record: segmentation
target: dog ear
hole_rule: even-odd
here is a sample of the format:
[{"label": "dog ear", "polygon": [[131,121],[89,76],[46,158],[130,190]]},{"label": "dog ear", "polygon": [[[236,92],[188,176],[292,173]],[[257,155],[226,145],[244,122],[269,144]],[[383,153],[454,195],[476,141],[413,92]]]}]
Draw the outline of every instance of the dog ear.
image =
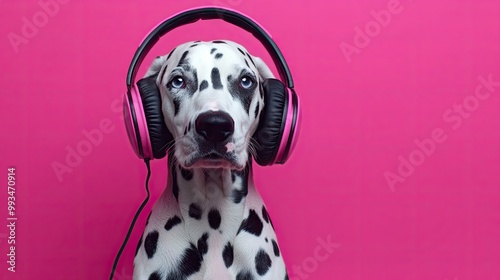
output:
[{"label": "dog ear", "polygon": [[275,78],[274,75],[270,69],[267,65],[261,58],[252,56],[252,59],[255,63],[255,65],[259,73],[260,78],[263,80],[269,79],[271,78]]},{"label": "dog ear", "polygon": [[149,68],[146,73],[144,77],[144,78],[149,77],[150,77],[159,73],[164,63],[167,58],[167,55],[163,55],[165,56],[159,56],[154,60]]}]

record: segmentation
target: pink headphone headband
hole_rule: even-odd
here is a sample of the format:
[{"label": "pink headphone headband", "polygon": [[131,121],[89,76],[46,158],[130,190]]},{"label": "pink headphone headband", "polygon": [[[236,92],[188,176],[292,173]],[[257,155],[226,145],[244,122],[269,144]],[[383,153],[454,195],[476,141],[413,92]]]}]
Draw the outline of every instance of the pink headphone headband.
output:
[{"label": "pink headphone headband", "polygon": [[157,25],[143,40],[136,51],[128,70],[126,83],[129,88],[133,85],[139,67],[147,54],[158,40],[164,35],[170,31],[178,27],[201,20],[220,19],[237,26],[253,34],[264,46],[271,56],[278,69],[280,76],[286,83],[287,87],[292,89],[294,86],[292,76],[284,57],[278,47],[264,28],[254,20],[247,16],[233,10],[225,8],[213,7],[200,7],[194,9],[186,10],[166,19]]}]

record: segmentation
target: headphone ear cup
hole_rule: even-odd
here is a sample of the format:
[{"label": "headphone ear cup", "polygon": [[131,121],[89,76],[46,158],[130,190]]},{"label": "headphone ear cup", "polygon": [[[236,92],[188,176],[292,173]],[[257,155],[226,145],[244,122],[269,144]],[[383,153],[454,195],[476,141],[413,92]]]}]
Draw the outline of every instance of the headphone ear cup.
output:
[{"label": "headphone ear cup", "polygon": [[156,159],[160,159],[166,156],[166,152],[173,141],[173,137],[164,122],[164,118],[161,107],[161,96],[158,88],[156,84],[156,74],[155,76],[147,77],[142,79],[137,82],[137,85],[141,98],[150,139],[153,156]]},{"label": "headphone ear cup", "polygon": [[262,166],[265,166],[273,164],[279,149],[284,127],[284,117],[288,104],[288,96],[286,87],[284,86],[282,82],[276,79],[267,79],[262,84],[264,95],[265,104],[260,117],[259,124],[253,136],[253,138],[256,143],[255,148],[256,152],[255,159],[258,164]]}]

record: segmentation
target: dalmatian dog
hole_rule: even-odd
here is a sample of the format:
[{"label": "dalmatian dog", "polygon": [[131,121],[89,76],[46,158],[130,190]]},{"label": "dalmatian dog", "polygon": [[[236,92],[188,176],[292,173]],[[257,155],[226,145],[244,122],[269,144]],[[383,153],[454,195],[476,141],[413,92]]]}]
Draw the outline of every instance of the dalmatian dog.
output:
[{"label": "dalmatian dog", "polygon": [[249,54],[244,47],[231,41],[217,41],[207,42],[196,41],[183,44],[175,48],[168,55],[157,57],[146,73],[146,77],[156,77],[156,85],[160,90],[165,124],[175,139],[169,152],[167,186],[153,208],[137,248],[134,263],[134,280],[140,280],[269,280],[279,280],[288,279],[287,273],[270,217],[252,179],[252,159],[253,145],[251,138],[258,125],[260,113],[264,105],[261,81],[274,76],[264,61]]}]

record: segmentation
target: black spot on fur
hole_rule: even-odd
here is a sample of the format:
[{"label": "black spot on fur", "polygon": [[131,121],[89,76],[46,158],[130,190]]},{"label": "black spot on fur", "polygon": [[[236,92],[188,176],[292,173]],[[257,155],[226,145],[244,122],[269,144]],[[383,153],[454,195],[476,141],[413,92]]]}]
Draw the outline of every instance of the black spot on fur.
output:
[{"label": "black spot on fur", "polygon": [[257,118],[260,108],[260,104],[258,101],[254,112],[254,117]]},{"label": "black spot on fur", "polygon": [[266,223],[269,223],[269,216],[267,211],[264,205],[262,208],[262,214],[263,218]]},{"label": "black spot on fur", "polygon": [[144,244],[145,250],[149,260],[150,259],[155,255],[157,248],[157,245],[159,234],[156,230],[149,233],[148,234],[145,239]]},{"label": "black spot on fur", "polygon": [[208,214],[208,220],[209,224],[212,229],[218,229],[221,223],[221,217],[220,212],[216,209],[212,209]]},{"label": "black spot on fur", "polygon": [[149,276],[148,280],[161,280],[161,276],[159,272],[157,271],[155,272],[154,272]]},{"label": "black spot on fur", "polygon": [[241,271],[243,272],[238,273],[236,277],[236,280],[254,280],[254,279],[251,274],[251,273],[247,271],[245,272]]},{"label": "black spot on fur", "polygon": [[248,188],[247,187],[243,187],[240,189],[234,189],[232,193],[233,201],[233,202],[237,204],[239,203],[247,196],[248,192]]},{"label": "black spot on fur", "polygon": [[289,280],[288,274],[285,274],[285,276],[284,280]]},{"label": "black spot on fur", "polygon": [[188,131],[192,130],[191,129],[191,122],[189,122],[188,125]]},{"label": "black spot on fur", "polygon": [[179,186],[177,182],[177,169],[175,163],[174,165],[175,160],[174,149],[170,149],[169,151],[168,149],[168,155],[167,159],[168,163],[168,166],[170,166],[170,174],[172,174],[172,193],[177,201],[179,201]]},{"label": "black spot on fur", "polygon": [[231,171],[232,179],[234,183],[236,179],[236,176],[240,177],[242,182],[240,183],[242,184],[240,189],[233,189],[232,194],[233,202],[236,203],[240,203],[243,199],[243,198],[247,196],[248,192],[248,170],[246,169],[242,171]]},{"label": "black spot on fur", "polygon": [[193,75],[193,82],[192,80],[189,84],[189,93],[191,97],[198,89],[198,78],[196,69],[192,71]]},{"label": "black spot on fur", "polygon": [[208,245],[207,241],[209,236],[208,233],[204,233],[200,238],[197,243],[198,250],[201,255],[205,255],[208,251]]},{"label": "black spot on fur", "polygon": [[254,66],[255,68],[256,66],[251,56],[249,55],[251,54],[246,53],[246,54],[250,60],[251,62]]},{"label": "black spot on fur", "polygon": [[263,224],[256,212],[253,209],[249,211],[249,216],[244,220],[243,221],[239,228],[238,233],[239,234],[242,230],[260,237],[261,231],[262,233]]},{"label": "black spot on fur", "polygon": [[[177,174],[175,165],[174,165],[171,172],[172,176],[173,183],[172,190],[174,196],[177,201],[178,201],[179,188],[177,178]],[[169,157],[169,163],[171,166],[174,158],[173,151],[171,151]],[[172,150],[174,150],[173,148]]]},{"label": "black spot on fur", "polygon": [[247,67],[250,68],[250,66],[246,58],[244,60]]},{"label": "black spot on fur", "polygon": [[272,264],[272,262],[268,254],[262,249],[261,248],[255,257],[255,264],[257,273],[261,276],[265,275],[268,271],[270,268]]},{"label": "black spot on fur", "polygon": [[271,241],[273,246],[273,251],[276,257],[279,257],[280,255],[280,251],[277,243],[274,239]]},{"label": "black spot on fur", "polygon": [[221,44],[228,44],[226,42],[218,40],[214,40],[213,42],[212,40],[212,43]]},{"label": "black spot on fur", "polygon": [[188,213],[190,217],[196,219],[196,220],[200,220],[202,215],[202,210],[200,206],[194,203],[192,203],[189,208],[189,212]]},{"label": "black spot on fur", "polygon": [[233,247],[229,241],[225,246],[222,253],[222,256],[226,267],[228,268],[232,265],[234,258],[234,252]]},{"label": "black spot on fur", "polygon": [[142,244],[142,242],[143,236],[141,236],[137,245],[135,255],[137,255],[140,248]]},{"label": "black spot on fur", "polygon": [[212,48],[210,52],[210,54],[213,54],[217,49],[216,48]]},{"label": "black spot on fur", "polygon": [[174,216],[168,220],[164,226],[165,230],[169,231],[170,230],[175,226],[181,223],[182,221],[179,216]]},{"label": "black spot on fur", "polygon": [[190,48],[194,47],[198,45],[197,43],[193,44],[188,48]]},{"label": "black spot on fur", "polygon": [[235,100],[239,100],[242,104],[248,115],[249,113],[250,105],[255,91],[257,87],[256,82],[254,82],[252,86],[250,88],[246,89],[240,86],[240,80],[243,75],[248,75],[244,72],[243,72],[236,78],[232,78],[232,76],[228,76],[228,82],[229,88],[228,88],[231,95]]},{"label": "black spot on fur", "polygon": [[173,280],[184,279],[175,272],[171,272],[168,276],[167,274],[166,280]]},{"label": "black spot on fur", "polygon": [[267,244],[268,242],[268,238],[266,236],[265,241]]},{"label": "black spot on fur", "polygon": [[182,177],[187,181],[191,180],[193,177],[193,171],[191,170],[180,167]]},{"label": "black spot on fur", "polygon": [[174,52],[176,49],[175,47],[173,50],[172,48],[172,51],[168,54],[167,59],[168,60]]},{"label": "black spot on fur", "polygon": [[208,87],[208,82],[205,80],[203,80],[200,85],[199,88],[200,93],[202,91]]},{"label": "black spot on fur", "polygon": [[221,81],[220,74],[218,68],[216,68],[214,67],[211,72],[211,77],[212,85],[214,89],[222,89],[223,87]]},{"label": "black spot on fur", "polygon": [[245,55],[245,52],[241,49],[238,47],[237,46],[238,51],[243,55]]},{"label": "black spot on fur", "polygon": [[[197,73],[196,69],[191,69],[191,67],[185,65],[182,67],[185,73],[184,77],[185,81],[185,87],[179,89],[173,88],[170,82],[166,84],[167,89],[170,91],[173,96],[174,111],[174,115],[177,115],[180,109],[180,105],[182,100],[182,95],[179,95],[178,92],[181,92],[191,96],[198,90],[198,80]],[[188,51],[184,52],[187,53]]]},{"label": "black spot on fur", "polygon": [[168,65],[164,65],[159,74],[157,75],[160,77],[160,81],[162,80],[165,73],[168,67]]},{"label": "black spot on fur", "polygon": [[184,64],[186,64],[187,60],[186,62],[186,57],[189,52],[187,49],[182,55],[179,61],[178,66],[178,67]]},{"label": "black spot on fur", "polygon": [[179,111],[180,107],[180,102],[177,98],[173,98],[174,108],[174,115],[177,115]]},{"label": "black spot on fur", "polygon": [[224,55],[222,53],[218,53],[215,55],[215,59],[219,59]]},{"label": "black spot on fur", "polygon": [[179,271],[182,276],[181,278],[172,278],[175,279],[182,279],[199,271],[200,270],[203,258],[196,247],[195,248],[194,244],[190,244],[190,247],[185,250],[182,257],[180,264]]}]

